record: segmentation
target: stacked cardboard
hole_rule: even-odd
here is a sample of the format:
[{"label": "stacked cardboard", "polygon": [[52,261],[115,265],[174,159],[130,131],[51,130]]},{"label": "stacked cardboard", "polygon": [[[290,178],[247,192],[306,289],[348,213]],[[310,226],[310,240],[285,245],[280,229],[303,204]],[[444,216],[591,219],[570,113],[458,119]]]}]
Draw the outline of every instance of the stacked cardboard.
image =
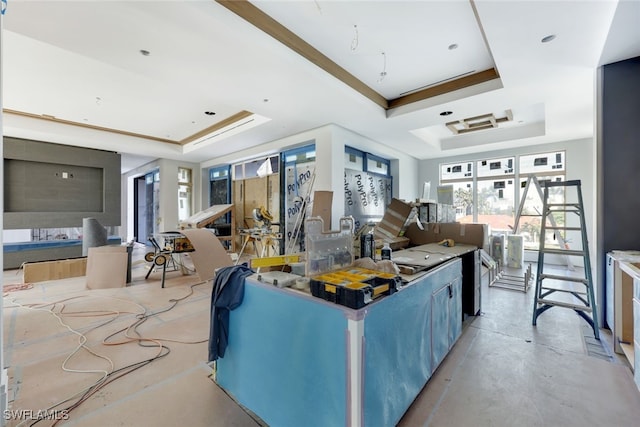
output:
[{"label": "stacked cardboard", "polygon": [[407,247],[409,243],[409,239],[403,235],[407,224],[415,212],[410,204],[404,202],[394,197],[386,210],[382,220],[378,223],[374,229],[374,234],[378,247],[378,242],[381,242],[380,246],[385,243],[389,244],[390,248],[394,250]]},{"label": "stacked cardboard", "polygon": [[477,223],[428,223],[423,225],[424,230],[420,230],[416,224],[411,224],[407,229],[405,234],[410,240],[412,246],[420,245],[442,241],[444,239],[453,239],[456,244],[460,243],[470,245],[489,250],[488,231],[488,225]]},{"label": "stacked cardboard", "polygon": [[314,191],[314,197],[311,216],[314,217],[318,217],[322,218],[324,226],[324,231],[331,231],[332,207],[333,191]]}]

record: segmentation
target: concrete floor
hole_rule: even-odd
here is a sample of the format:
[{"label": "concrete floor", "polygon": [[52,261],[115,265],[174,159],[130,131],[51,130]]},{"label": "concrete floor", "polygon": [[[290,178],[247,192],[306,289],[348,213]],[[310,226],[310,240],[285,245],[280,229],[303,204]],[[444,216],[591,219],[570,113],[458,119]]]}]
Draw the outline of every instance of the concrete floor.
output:
[{"label": "concrete floor", "polygon": [[[588,355],[589,346],[593,339],[593,330],[572,310],[555,306],[539,316],[535,327],[531,325],[535,282],[528,293],[484,285],[482,291],[482,315],[467,321],[460,339],[401,421],[401,426],[605,426],[627,426],[640,425],[640,392],[633,381],[633,374],[626,361],[612,351],[612,337],[608,330],[600,329],[600,348],[609,357],[603,358],[600,354]],[[546,267],[545,272],[563,275],[580,274],[560,267],[555,271]]]},{"label": "concrete floor", "polygon": [[[101,378],[100,372],[67,372],[62,369],[63,362],[78,347],[79,335],[70,331],[61,322],[86,336],[86,347],[96,354],[81,348],[65,365],[68,370],[113,370],[154,357],[159,352],[158,342],[170,353],[104,386],[78,407],[60,415],[60,425],[77,426],[257,426],[261,422],[239,406],[210,379],[211,369],[206,365],[211,283],[200,284],[197,275],[183,275],[178,271],[168,273],[165,288],[160,287],[161,273],[154,273],[145,281],[146,263],[138,263],[133,271],[133,283],[125,288],[86,290],[84,277],[33,284],[32,289],[7,293],[4,298],[4,354],[10,377],[10,408],[13,412],[7,425],[33,425],[36,413],[69,398],[73,399],[55,408],[60,410],[74,403],[85,389]],[[588,355],[586,342],[590,332],[584,321],[571,310],[555,307],[540,316],[536,327],[531,325],[533,289],[521,292],[483,285],[482,293],[482,315],[466,320],[462,336],[400,422],[400,426],[623,426],[640,425],[640,393],[633,382],[631,370],[618,356],[601,358]],[[120,345],[103,345],[103,339],[137,321],[144,311],[149,319],[126,336],[121,333],[106,342],[122,341]],[[20,271],[4,271],[4,285],[22,282]],[[610,335],[602,330],[603,349],[611,351]],[[26,305],[47,302],[47,306],[18,307],[13,301]],[[145,251],[137,248],[133,259],[139,259]],[[39,427],[53,425],[52,420],[36,423]],[[139,342],[137,333],[146,340]]]}]

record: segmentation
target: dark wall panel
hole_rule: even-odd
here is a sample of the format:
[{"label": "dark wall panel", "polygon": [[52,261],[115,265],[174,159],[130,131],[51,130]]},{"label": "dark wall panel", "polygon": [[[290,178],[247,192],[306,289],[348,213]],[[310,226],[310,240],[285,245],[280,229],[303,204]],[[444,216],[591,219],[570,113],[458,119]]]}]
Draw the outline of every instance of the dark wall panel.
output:
[{"label": "dark wall panel", "polygon": [[4,202],[5,212],[86,212],[101,213],[103,209],[103,168],[26,161],[7,158],[4,162],[4,179],[6,184],[4,196]]},{"label": "dark wall panel", "polygon": [[103,226],[120,226],[121,211],[120,155],[112,152],[6,137],[4,137],[4,229],[75,227],[81,227],[83,217],[95,217]]},{"label": "dark wall panel", "polygon": [[603,66],[602,83],[602,153],[603,175],[602,179],[603,189],[603,248],[605,253],[614,250],[623,250],[640,249],[640,222],[638,218],[640,209],[640,57]]}]

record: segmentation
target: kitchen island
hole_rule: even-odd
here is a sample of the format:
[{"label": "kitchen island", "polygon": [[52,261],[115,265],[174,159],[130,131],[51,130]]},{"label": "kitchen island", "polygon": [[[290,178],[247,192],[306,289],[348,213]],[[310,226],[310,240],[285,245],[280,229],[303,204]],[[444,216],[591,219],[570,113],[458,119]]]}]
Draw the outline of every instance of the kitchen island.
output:
[{"label": "kitchen island", "polygon": [[458,258],[453,258],[415,277],[393,294],[378,298],[361,309],[353,309],[329,302],[295,289],[277,287],[257,281],[256,276],[246,278],[243,303],[230,313],[229,340],[225,355],[216,362],[216,382],[239,403],[273,426],[387,426],[397,424],[461,334],[462,324],[462,261]]}]

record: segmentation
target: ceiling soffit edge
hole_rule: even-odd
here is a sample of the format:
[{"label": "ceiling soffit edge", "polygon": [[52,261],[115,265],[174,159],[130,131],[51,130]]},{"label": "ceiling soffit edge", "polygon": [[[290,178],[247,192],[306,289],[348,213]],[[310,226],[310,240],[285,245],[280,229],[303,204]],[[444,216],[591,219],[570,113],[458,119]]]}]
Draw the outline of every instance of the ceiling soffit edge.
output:
[{"label": "ceiling soffit edge", "polygon": [[225,119],[190,136],[183,139],[178,142],[181,145],[185,145],[204,137],[221,129],[231,125],[244,119],[252,115],[254,113],[244,110],[243,110]]},{"label": "ceiling soffit edge", "polygon": [[73,126],[105,132],[117,134],[160,142],[172,144],[179,144],[179,142],[171,139],[161,138],[149,135],[132,132],[99,126],[86,123],[82,123],[58,118],[54,116],[45,114],[37,114],[14,110],[8,109],[4,109],[1,111],[5,114],[11,114],[31,118],[33,119],[53,122],[64,125]]},{"label": "ceiling soffit edge", "polygon": [[389,101],[389,109],[397,108],[403,106],[441,95],[461,89],[487,82],[492,80],[499,79],[499,74],[495,68],[491,68],[483,71],[452,80],[447,82],[426,88],[421,90]]},{"label": "ceiling soffit edge", "polygon": [[332,75],[383,108],[388,109],[388,102],[385,98],[327,57],[308,43],[257,7],[246,0],[215,0],[221,5],[226,8],[257,28],[261,30],[328,73]]},{"label": "ceiling soffit edge", "polygon": [[[373,89],[326,56],[304,40],[247,0],[216,0],[216,2],[226,8],[257,28],[261,30],[334,77],[372,101],[384,109],[389,110],[421,101],[447,93],[500,78],[498,71],[495,67],[462,77],[452,79],[444,83],[432,86],[394,99],[388,100]],[[490,50],[483,30],[472,2],[471,3],[485,43],[493,62],[493,57]]]},{"label": "ceiling soffit edge", "polygon": [[56,123],[63,125],[72,126],[131,137],[138,138],[180,146],[184,147],[191,143],[246,119],[254,115],[252,112],[243,110],[204,129],[181,140],[176,140],[164,138],[106,127],[62,119],[51,115],[30,113],[11,109],[2,109],[3,113]]}]

